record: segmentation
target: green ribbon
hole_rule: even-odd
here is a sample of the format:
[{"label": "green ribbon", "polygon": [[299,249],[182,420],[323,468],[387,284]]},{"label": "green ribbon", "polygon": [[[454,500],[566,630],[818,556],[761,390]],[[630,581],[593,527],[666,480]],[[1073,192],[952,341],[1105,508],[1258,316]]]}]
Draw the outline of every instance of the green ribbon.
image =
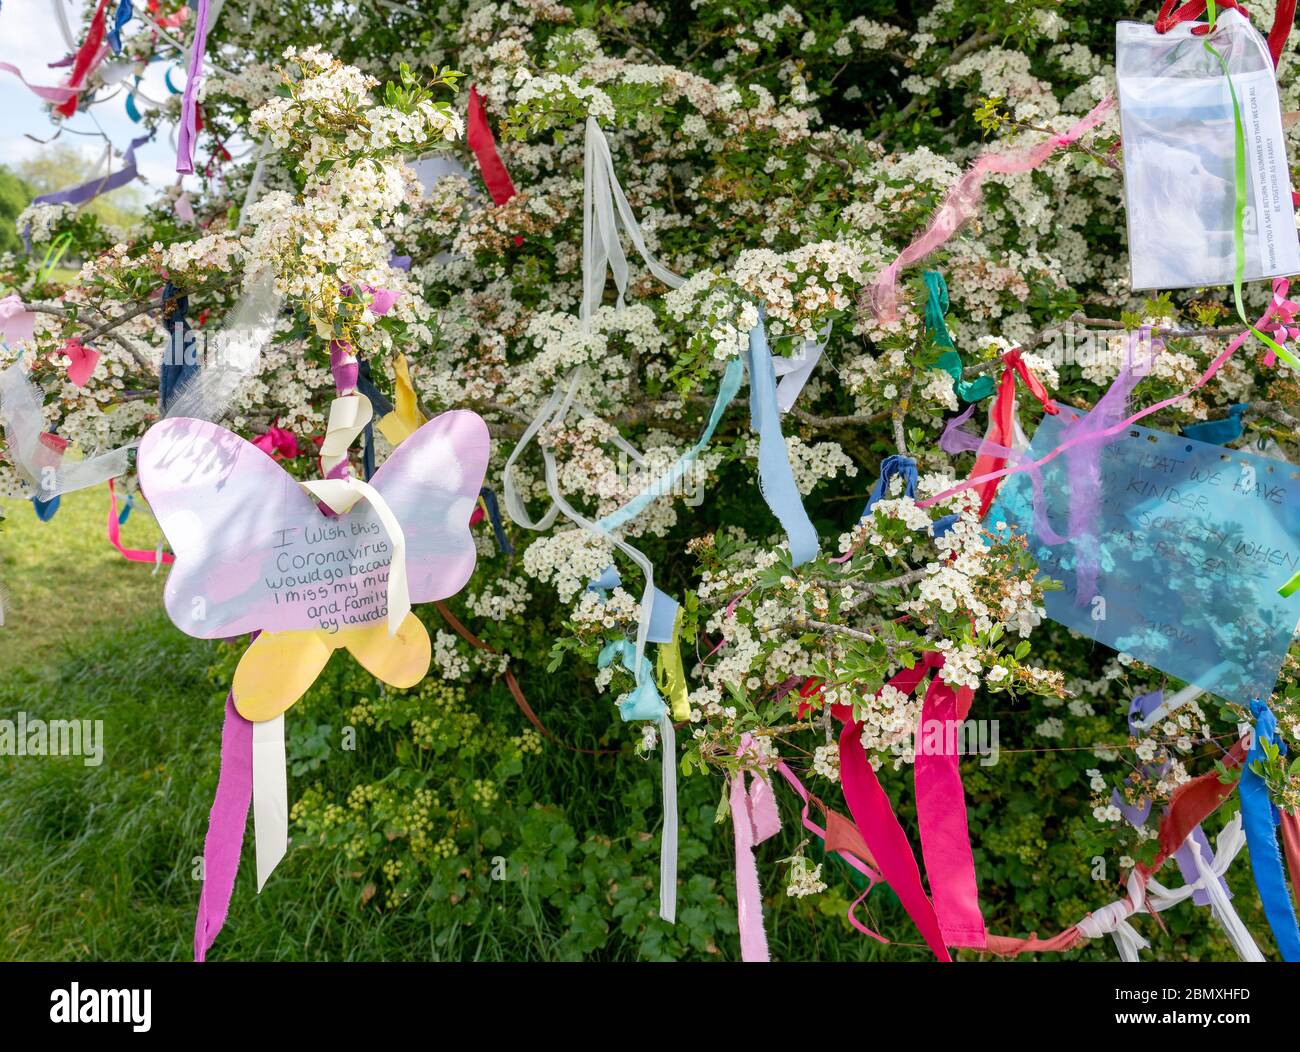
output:
[{"label": "green ribbon", "polygon": [[[1228,65],[1221,53],[1209,43],[1208,35],[1202,46],[1214,56],[1222,68],[1228,84],[1234,112],[1234,178],[1235,188],[1233,237],[1235,261],[1234,288],[1235,305],[1240,319],[1254,336],[1294,368],[1300,369],[1300,359],[1253,325],[1247,317],[1244,306],[1242,291],[1245,265],[1244,218],[1247,196],[1246,156],[1244,130],[1238,98],[1232,82]],[[1216,23],[1216,8],[1214,0],[1207,0],[1209,33],[1213,33]]]},{"label": "green ribbon", "polygon": [[992,395],[996,388],[996,382],[991,376],[983,375],[971,381],[963,380],[963,363],[946,325],[946,314],[949,307],[948,289],[943,275],[937,271],[925,271],[923,276],[928,292],[924,313],[925,325],[937,345],[947,348],[939,357],[935,367],[952,376],[954,391],[961,400],[968,403],[976,402]]}]

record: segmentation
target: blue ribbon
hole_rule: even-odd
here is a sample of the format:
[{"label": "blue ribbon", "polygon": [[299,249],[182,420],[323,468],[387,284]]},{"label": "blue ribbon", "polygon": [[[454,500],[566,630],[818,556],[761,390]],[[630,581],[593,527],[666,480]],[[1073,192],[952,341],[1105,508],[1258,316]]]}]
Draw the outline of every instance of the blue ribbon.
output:
[{"label": "blue ribbon", "polygon": [[[182,384],[200,370],[197,358],[191,347],[193,335],[187,321],[188,297],[178,291],[169,280],[165,285],[162,295],[164,310],[163,318],[167,333],[168,343],[160,369],[160,403],[164,414]],[[172,305],[169,313],[166,305],[170,301]]]},{"label": "blue ribbon", "polygon": [[[135,123],[140,123],[142,119],[133,94],[128,92],[125,97],[125,106],[126,112],[130,120]],[[135,77],[135,84],[138,88],[141,78]]]},{"label": "blue ribbon", "polygon": [[[655,586],[647,638],[647,642],[660,643],[670,643],[673,638],[673,631],[679,606],[676,600]],[[616,566],[611,563],[600,576],[588,584],[587,591],[598,594],[602,599],[607,599],[607,592],[622,585],[621,578]]]},{"label": "blue ribbon", "polygon": [[[904,496],[915,498],[918,473],[916,463],[912,458],[904,455],[894,454],[886,457],[881,463],[879,479],[872,490],[860,518],[864,519],[869,515],[876,504],[887,496],[890,483],[896,477],[901,477],[904,481]],[[959,517],[956,513],[939,518],[934,524],[933,533],[935,537],[941,537],[955,524]]]},{"label": "blue ribbon", "polygon": [[370,364],[367,360],[361,359],[358,364],[357,390],[368,400],[372,408],[372,421],[367,423],[363,431],[362,464],[364,477],[367,482],[371,479],[375,471],[374,436],[373,419],[385,415],[393,410],[393,405],[379,390],[373,382]]},{"label": "blue ribbon", "polygon": [[58,510],[61,497],[57,495],[47,501],[37,497],[31,497],[35,512],[39,520],[43,522],[49,522]]},{"label": "blue ribbon", "polygon": [[118,521],[119,525],[123,525],[128,521],[134,505],[134,494],[128,494],[118,515]]},{"label": "blue ribbon", "polygon": [[1228,416],[1221,419],[1192,424],[1183,428],[1181,434],[1186,437],[1209,444],[1222,446],[1242,438],[1244,424],[1243,415],[1249,406],[1246,402],[1230,406]]},{"label": "blue ribbon", "polygon": [[182,89],[178,89],[172,84],[171,77],[172,71],[175,67],[170,65],[164,75],[165,84],[169,92],[174,95],[182,94]]},{"label": "blue ribbon", "polygon": [[1279,951],[1286,962],[1300,962],[1300,930],[1292,901],[1288,892],[1276,830],[1280,817],[1269,796],[1265,780],[1251,770],[1251,763],[1264,760],[1263,742],[1267,741],[1278,745],[1284,756],[1287,750],[1285,742],[1277,732],[1276,718],[1266,702],[1256,699],[1249,704],[1254,718],[1254,739],[1246,760],[1240,782],[1243,821],[1254,879]]},{"label": "blue ribbon", "polygon": [[[620,715],[625,722],[641,720],[658,720],[666,713],[667,708],[655,685],[655,678],[649,660],[643,656],[641,672],[637,686],[619,703]],[[624,668],[636,675],[635,659],[636,649],[632,642],[624,638],[609,641],[598,655],[597,666],[604,669],[616,658],[620,659]]]},{"label": "blue ribbon", "polygon": [[794,567],[814,559],[819,547],[817,533],[809,518],[794,480],[785,440],[780,427],[780,412],[777,400],[775,371],[761,312],[759,323],[749,332],[748,367],[749,365],[751,428],[759,435],[759,454],[758,458],[760,489],[767,504],[786,532]]},{"label": "blue ribbon", "polygon": [[495,492],[490,488],[485,486],[480,489],[480,496],[483,500],[494,534],[499,549],[506,555],[513,555],[515,550],[513,546],[505,532],[497,498]]},{"label": "blue ribbon", "polygon": [[113,27],[108,30],[107,38],[114,55],[121,54],[122,50],[121,31],[134,15],[132,0],[120,0],[115,16]]}]

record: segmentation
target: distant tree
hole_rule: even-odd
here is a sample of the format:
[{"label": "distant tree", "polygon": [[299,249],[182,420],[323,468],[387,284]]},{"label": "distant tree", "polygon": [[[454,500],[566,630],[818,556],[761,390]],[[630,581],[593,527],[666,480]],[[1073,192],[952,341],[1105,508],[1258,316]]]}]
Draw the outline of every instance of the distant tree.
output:
[{"label": "distant tree", "polygon": [[0,252],[16,251],[22,243],[14,221],[31,199],[33,192],[24,181],[5,166],[0,166]]}]

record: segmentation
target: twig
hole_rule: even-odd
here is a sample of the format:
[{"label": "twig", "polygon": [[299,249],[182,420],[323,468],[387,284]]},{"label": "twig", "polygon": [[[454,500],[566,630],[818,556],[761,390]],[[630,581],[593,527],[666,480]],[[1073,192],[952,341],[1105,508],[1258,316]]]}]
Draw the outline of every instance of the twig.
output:
[{"label": "twig", "polygon": [[[140,348],[120,334],[112,331],[112,325],[97,330],[82,338],[82,342],[87,343],[101,335],[107,336],[129,353],[140,367],[148,373],[154,373],[154,364],[150,356],[144,353]],[[79,321],[67,309],[52,304],[44,303],[30,303],[25,305],[25,309],[58,317],[66,321]]]}]

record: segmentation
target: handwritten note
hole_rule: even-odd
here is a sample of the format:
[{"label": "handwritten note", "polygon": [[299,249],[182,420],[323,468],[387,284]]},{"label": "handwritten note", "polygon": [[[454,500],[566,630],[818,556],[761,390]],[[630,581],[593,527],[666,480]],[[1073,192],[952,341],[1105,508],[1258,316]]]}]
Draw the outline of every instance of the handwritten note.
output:
[{"label": "handwritten note", "polygon": [[[1227,699],[1243,703],[1271,694],[1300,617],[1300,603],[1277,596],[1277,589],[1300,568],[1300,469],[1287,463],[1134,426],[1102,450],[1102,506],[1096,533],[1053,546],[1041,540],[1034,525],[1032,480],[1026,471],[1006,479],[985,524],[1007,523],[1023,530],[1044,574],[1063,583],[1064,591],[1049,593],[1045,603],[1048,616],[1075,631]],[[1065,534],[1070,504],[1070,478],[1066,458],[1060,456],[1042,468],[1044,510],[1057,533]],[[1058,417],[1046,417],[1031,442],[1029,459],[1039,458],[1059,444],[1077,412],[1066,410]],[[1078,597],[1074,572],[1080,545],[1095,543],[1100,569],[1095,596]]]},{"label": "handwritten note", "polygon": [[322,518],[322,524],[274,530],[267,562],[270,568],[263,578],[276,608],[299,607],[319,628],[332,632],[377,621],[387,616],[387,588],[392,550],[381,523],[357,509],[341,520],[331,522]]}]

